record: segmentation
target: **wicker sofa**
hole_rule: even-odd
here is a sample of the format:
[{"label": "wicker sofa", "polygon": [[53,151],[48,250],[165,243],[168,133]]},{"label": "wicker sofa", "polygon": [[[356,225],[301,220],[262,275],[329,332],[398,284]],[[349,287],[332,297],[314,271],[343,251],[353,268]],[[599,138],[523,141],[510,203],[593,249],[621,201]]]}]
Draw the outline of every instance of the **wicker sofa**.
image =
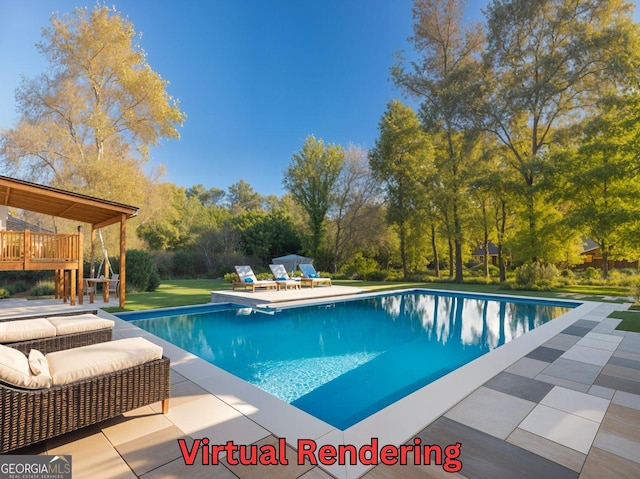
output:
[{"label": "wicker sofa", "polygon": [[[112,335],[113,327],[101,327],[103,328],[87,331],[76,332],[69,334],[63,334],[50,337],[32,339],[14,342],[0,342],[0,344],[12,347],[28,354],[31,349],[36,349],[45,354],[52,352],[94,344],[112,340]],[[14,321],[45,318],[79,317],[85,315],[97,315],[97,310],[84,310],[68,312],[60,312],[36,315],[0,318],[0,322]]]},{"label": "wicker sofa", "polygon": [[[170,360],[163,356],[160,349],[159,357],[134,366],[89,377],[63,384],[35,389],[27,389],[10,385],[5,382],[0,382],[0,454],[23,447],[115,417],[123,413],[162,400],[162,413],[167,414],[169,405],[170,385]],[[116,347],[118,342],[130,340],[121,340],[108,343],[108,347]],[[80,348],[73,351],[79,353],[92,349]],[[125,343],[126,350],[131,350],[131,344]]]}]

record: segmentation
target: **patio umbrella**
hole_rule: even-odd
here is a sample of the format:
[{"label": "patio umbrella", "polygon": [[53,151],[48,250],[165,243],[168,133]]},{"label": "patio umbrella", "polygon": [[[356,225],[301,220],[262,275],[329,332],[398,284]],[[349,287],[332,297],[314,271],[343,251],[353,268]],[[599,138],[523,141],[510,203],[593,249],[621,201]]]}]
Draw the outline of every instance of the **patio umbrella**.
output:
[{"label": "patio umbrella", "polygon": [[312,264],[314,259],[295,254],[291,254],[284,256],[271,259],[274,264],[283,264],[288,272],[294,272],[297,268],[299,264]]}]

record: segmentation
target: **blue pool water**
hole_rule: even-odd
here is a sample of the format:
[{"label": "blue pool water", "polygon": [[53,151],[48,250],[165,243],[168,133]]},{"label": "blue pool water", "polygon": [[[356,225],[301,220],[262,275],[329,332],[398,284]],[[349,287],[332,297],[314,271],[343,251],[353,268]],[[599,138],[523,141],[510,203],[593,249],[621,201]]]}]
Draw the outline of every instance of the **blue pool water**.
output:
[{"label": "blue pool water", "polygon": [[434,294],[420,290],[335,303],[287,309],[270,314],[237,307],[191,308],[184,311],[131,313],[121,315],[123,319],[134,320],[136,325],[202,358],[340,429],[345,429],[403,397],[493,349],[566,312],[578,304],[566,302],[545,302],[456,294]]}]

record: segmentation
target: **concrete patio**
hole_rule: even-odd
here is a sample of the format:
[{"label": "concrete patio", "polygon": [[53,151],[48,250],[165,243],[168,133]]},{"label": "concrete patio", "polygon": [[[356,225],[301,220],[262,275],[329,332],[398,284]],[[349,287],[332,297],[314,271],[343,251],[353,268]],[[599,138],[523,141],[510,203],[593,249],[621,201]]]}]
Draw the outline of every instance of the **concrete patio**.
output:
[{"label": "concrete patio", "polygon": [[[327,445],[337,438],[335,431],[321,431],[317,420],[292,412],[277,399],[270,400],[192,355],[100,310],[99,315],[116,319],[115,337],[143,336],[158,342],[172,361],[172,396],[169,414],[161,415],[159,403],[130,412],[121,417],[14,452],[18,454],[72,454],[74,477],[109,478],[265,478],[375,478],[450,477],[488,478],[561,478],[640,477],[640,334],[614,330],[619,320],[606,318],[612,310],[626,309],[626,304],[594,303],[586,313],[569,320],[538,345],[521,340],[519,357],[504,364],[460,399],[454,393],[429,396],[422,406],[427,410],[440,401],[448,405],[429,422],[406,416],[409,409],[397,411],[390,421],[376,423],[381,437],[404,421],[413,419],[415,434],[406,435],[399,443],[421,439],[422,443],[444,446],[461,443],[461,472],[451,474],[444,471],[442,465],[354,467],[318,467],[307,462],[298,465],[294,437],[312,437]],[[199,458],[193,466],[186,466],[176,440],[191,441],[208,436],[213,445],[232,440],[237,444],[277,444],[279,437],[287,437],[289,466],[231,465],[225,457],[220,465],[202,465]],[[1,300],[0,315],[29,314],[42,309],[70,309],[58,302]],[[357,439],[345,432],[339,438],[346,442],[369,441],[372,434]],[[501,362],[493,358],[485,362]]]}]

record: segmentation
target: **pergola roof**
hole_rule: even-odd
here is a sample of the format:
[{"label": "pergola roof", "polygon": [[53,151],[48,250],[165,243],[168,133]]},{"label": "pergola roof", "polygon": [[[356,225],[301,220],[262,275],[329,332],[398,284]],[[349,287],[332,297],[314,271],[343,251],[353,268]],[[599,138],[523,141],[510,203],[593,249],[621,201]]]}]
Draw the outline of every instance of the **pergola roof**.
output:
[{"label": "pergola roof", "polygon": [[95,228],[101,228],[121,221],[122,215],[126,215],[127,219],[136,216],[139,208],[68,191],[37,184],[0,175],[0,204],[8,206],[91,224]]}]

